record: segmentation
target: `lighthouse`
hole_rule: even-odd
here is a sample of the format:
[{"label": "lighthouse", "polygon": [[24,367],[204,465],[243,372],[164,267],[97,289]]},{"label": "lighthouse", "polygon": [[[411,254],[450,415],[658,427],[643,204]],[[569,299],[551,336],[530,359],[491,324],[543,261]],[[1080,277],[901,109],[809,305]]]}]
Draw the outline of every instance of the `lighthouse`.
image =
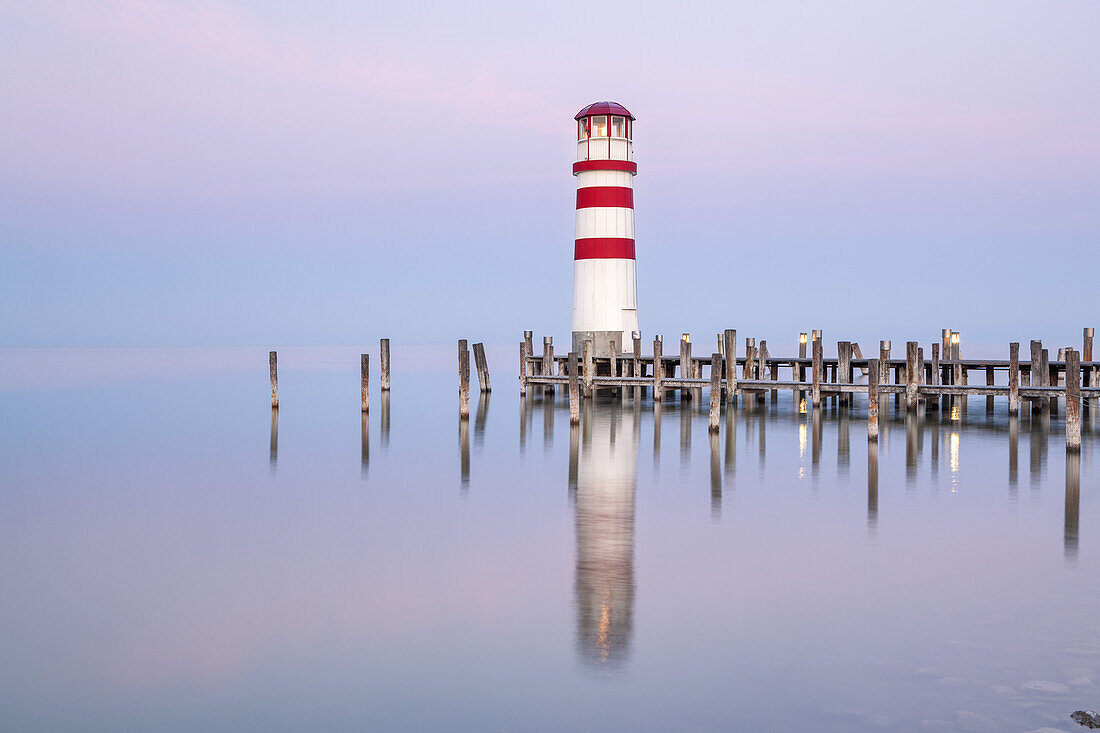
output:
[{"label": "lighthouse", "polygon": [[638,169],[633,160],[632,139],[634,116],[619,103],[603,101],[588,105],[577,114],[577,157],[572,170],[577,180],[572,337],[573,351],[580,353],[584,340],[591,340],[594,356],[608,356],[613,343],[617,354],[622,351],[624,343],[632,343],[632,333],[638,330],[632,178]]}]

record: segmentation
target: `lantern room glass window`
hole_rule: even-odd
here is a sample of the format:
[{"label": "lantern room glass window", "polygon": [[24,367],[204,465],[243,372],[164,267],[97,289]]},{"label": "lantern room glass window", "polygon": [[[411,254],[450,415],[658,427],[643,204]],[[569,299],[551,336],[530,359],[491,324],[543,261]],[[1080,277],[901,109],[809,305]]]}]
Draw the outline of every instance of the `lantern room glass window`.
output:
[{"label": "lantern room glass window", "polygon": [[582,140],[586,139],[589,135],[588,122],[588,118],[583,118],[578,121],[578,140]]},{"label": "lantern room glass window", "polygon": [[595,116],[590,118],[591,122],[591,131],[590,133],[592,137],[608,137],[608,119],[606,115],[602,115],[600,116]]},{"label": "lantern room glass window", "polygon": [[621,116],[612,116],[611,121],[611,137],[622,138],[626,137],[625,130],[625,118]]}]

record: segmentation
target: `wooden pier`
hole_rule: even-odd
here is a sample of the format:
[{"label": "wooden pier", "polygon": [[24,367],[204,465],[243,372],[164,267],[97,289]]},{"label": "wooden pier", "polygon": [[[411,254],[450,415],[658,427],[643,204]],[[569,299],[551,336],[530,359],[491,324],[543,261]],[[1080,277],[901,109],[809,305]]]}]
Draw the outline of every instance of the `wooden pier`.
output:
[{"label": "wooden pier", "polygon": [[[958,332],[944,328],[940,343],[931,344],[929,359],[916,341],[905,344],[905,358],[891,358],[891,342],[882,340],[877,359],[864,358],[858,343],[837,341],[837,357],[824,357],[820,331],[813,331],[808,359],[806,355],[807,333],[799,334],[799,356],[772,356],[765,340],[745,339],[745,355],[737,355],[737,333],[731,329],[716,337],[717,352],[693,355],[689,335],[681,337],[678,353],[666,355],[662,337],[655,338],[650,356],[642,355],[641,339],[635,338],[631,352],[600,358],[592,357],[592,344],[586,340],[580,360],[576,354],[554,355],[552,338],[545,337],[543,355],[531,353],[533,339],[529,330],[520,346],[520,386],[522,395],[534,387],[549,391],[559,384],[569,389],[571,408],[581,396],[591,398],[597,390],[651,389],[653,402],[660,402],[679,391],[682,400],[701,399],[703,387],[710,388],[710,428],[717,431],[721,397],[732,403],[738,396],[763,401],[770,392],[773,401],[780,390],[793,391],[796,402],[808,395],[811,406],[820,406],[822,399],[834,399],[846,406],[856,394],[868,394],[868,438],[876,440],[880,395],[896,394],[907,410],[937,409],[941,398],[981,396],[1006,398],[1010,415],[1016,415],[1021,398],[1030,404],[1032,411],[1057,410],[1060,401],[1065,409],[1067,450],[1079,451],[1081,401],[1095,411],[1100,393],[1100,362],[1093,361],[1093,328],[1085,328],[1081,350],[1062,346],[1053,362],[1039,340],[1030,341],[1030,361],[1019,361],[1019,343],[1008,344],[1008,359],[962,359]],[[969,384],[974,374],[985,375],[984,384]],[[1002,384],[997,383],[998,372],[1006,375]],[[856,369],[865,380],[856,381]],[[790,378],[780,379],[784,369]]]}]

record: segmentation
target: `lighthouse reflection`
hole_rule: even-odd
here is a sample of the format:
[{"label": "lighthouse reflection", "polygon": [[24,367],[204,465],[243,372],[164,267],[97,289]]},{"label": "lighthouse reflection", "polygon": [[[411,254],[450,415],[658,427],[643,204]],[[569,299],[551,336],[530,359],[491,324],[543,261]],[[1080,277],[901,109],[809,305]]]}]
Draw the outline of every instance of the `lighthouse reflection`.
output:
[{"label": "lighthouse reflection", "polygon": [[582,663],[601,669],[612,670],[629,658],[635,589],[634,568],[634,524],[639,415],[631,409],[625,412],[615,406],[594,406],[585,401],[579,451],[575,465],[571,463],[570,490],[574,495],[576,547],[575,596],[577,620],[577,655]]}]

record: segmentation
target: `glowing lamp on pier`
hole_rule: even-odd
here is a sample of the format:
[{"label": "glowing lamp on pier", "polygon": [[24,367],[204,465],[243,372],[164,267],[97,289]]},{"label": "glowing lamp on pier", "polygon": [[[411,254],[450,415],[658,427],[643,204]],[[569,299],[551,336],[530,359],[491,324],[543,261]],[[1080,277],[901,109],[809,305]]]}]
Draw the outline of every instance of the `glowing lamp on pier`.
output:
[{"label": "glowing lamp on pier", "polygon": [[633,115],[619,103],[605,101],[590,104],[577,114],[577,157],[572,170],[577,179],[575,248],[574,252],[573,351],[581,352],[584,340],[591,340],[594,356],[609,356],[612,349],[618,354],[638,330],[632,180],[637,170],[632,151]]}]

